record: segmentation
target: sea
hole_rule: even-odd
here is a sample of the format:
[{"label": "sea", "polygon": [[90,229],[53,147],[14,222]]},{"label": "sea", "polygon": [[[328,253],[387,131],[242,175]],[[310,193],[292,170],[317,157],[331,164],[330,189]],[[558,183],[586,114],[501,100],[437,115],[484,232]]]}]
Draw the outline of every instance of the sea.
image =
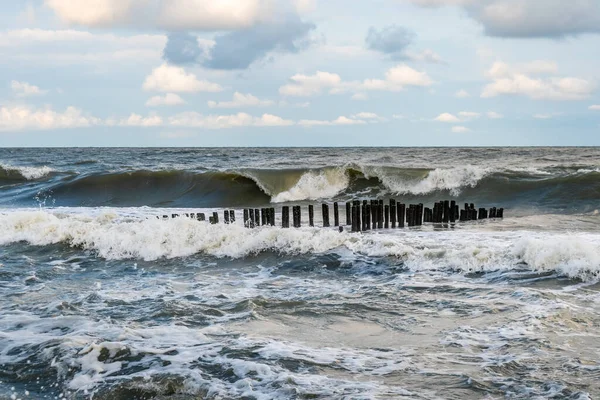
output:
[{"label": "sea", "polygon": [[[518,148],[0,148],[0,399],[570,399],[600,399],[600,148]],[[321,203],[339,202],[344,224],[346,201],[374,199],[430,206],[442,199],[504,209],[504,218],[354,232],[321,225]],[[243,208],[275,207],[276,226],[244,227]],[[228,208],[237,211],[235,224],[216,224],[185,217],[185,213],[220,213]],[[281,228],[281,206],[302,206],[302,228]],[[307,205],[315,205],[315,227],[308,227]]]}]

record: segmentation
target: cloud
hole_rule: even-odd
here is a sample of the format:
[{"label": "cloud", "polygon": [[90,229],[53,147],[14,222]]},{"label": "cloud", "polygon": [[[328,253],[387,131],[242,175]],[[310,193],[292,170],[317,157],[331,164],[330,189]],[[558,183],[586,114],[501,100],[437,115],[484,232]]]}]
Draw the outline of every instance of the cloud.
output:
[{"label": "cloud", "polygon": [[46,130],[59,129],[67,129],[72,128],[87,127],[100,124],[102,120],[85,114],[79,109],[74,107],[67,107],[64,112],[55,111],[50,108],[38,109],[28,106],[14,106],[10,107],[4,106],[0,106],[0,131]]},{"label": "cloud", "polygon": [[406,59],[405,49],[414,41],[415,33],[405,28],[394,24],[383,28],[380,31],[373,27],[369,28],[365,41],[367,48],[379,52],[388,56],[394,60]]},{"label": "cloud", "polygon": [[179,127],[190,127],[210,129],[224,129],[240,127],[286,126],[293,125],[294,121],[284,119],[278,116],[270,114],[264,114],[260,117],[255,117],[245,113],[239,113],[231,115],[205,115],[195,112],[185,112],[169,118],[169,125]]},{"label": "cloud", "polygon": [[551,114],[535,114],[532,116],[536,119],[549,119],[553,118],[553,115]]},{"label": "cloud", "polygon": [[455,126],[450,130],[454,133],[466,133],[471,132],[471,129],[468,128],[464,126]]},{"label": "cloud", "polygon": [[287,96],[312,96],[321,94],[325,89],[330,94],[337,94],[349,92],[360,93],[367,91],[398,91],[408,86],[415,86],[419,87],[430,86],[433,82],[426,72],[418,71],[409,67],[404,64],[401,64],[387,70],[385,74],[385,79],[366,79],[363,81],[343,81],[341,77],[337,74],[328,72],[318,71],[313,75],[296,74],[290,78],[291,83],[283,86],[279,89],[280,94]]},{"label": "cloud", "polygon": [[11,88],[13,92],[17,97],[21,97],[38,96],[46,94],[48,92],[45,90],[41,90],[38,86],[32,85],[26,82],[22,82],[14,80],[11,83]]},{"label": "cloud", "polygon": [[589,108],[589,110],[591,110],[600,111],[600,105],[591,105]]},{"label": "cloud", "polygon": [[351,96],[351,100],[360,101],[366,100],[368,99],[368,95],[364,93],[356,93]]},{"label": "cloud", "polygon": [[419,53],[407,52],[406,58],[412,61],[425,63],[442,64],[447,64],[442,58],[442,57],[430,49],[426,49]]},{"label": "cloud", "polygon": [[166,106],[170,106],[181,105],[186,103],[179,95],[172,93],[167,93],[163,96],[158,95],[152,97],[147,101],[145,105],[149,107]]},{"label": "cloud", "polygon": [[[119,126],[130,127],[155,127],[160,126],[164,123],[161,117],[154,115],[144,117],[138,114],[132,113],[129,117],[120,120],[115,124]],[[107,121],[107,125],[111,126],[116,123],[111,120]]]},{"label": "cloud", "polygon": [[215,1],[195,0],[45,0],[45,4],[65,23],[73,25],[80,25],[95,28],[118,27],[140,27],[152,29],[181,30],[199,30],[204,31],[227,30],[247,28],[273,16],[274,8],[269,1],[259,0],[221,0]]},{"label": "cloud", "polygon": [[486,113],[487,117],[491,119],[502,119],[504,116],[502,114],[492,111],[490,111]]},{"label": "cloud", "polygon": [[468,119],[472,119],[480,117],[481,114],[476,112],[462,111],[458,113],[459,117],[461,117],[462,120]]},{"label": "cloud", "polygon": [[[485,86],[480,97],[487,98],[495,97],[501,95],[519,95],[526,96],[532,99],[541,100],[554,100],[558,101],[573,100],[581,100],[589,97],[594,89],[594,85],[589,81],[579,78],[572,77],[540,76],[531,76],[532,72],[527,73],[527,68],[521,69],[517,68],[513,68],[507,64],[500,62],[495,62],[486,75],[493,81]],[[550,69],[539,69],[539,65],[537,70],[530,68],[528,71],[534,71],[538,74],[545,74],[550,72]]]},{"label": "cloud", "polygon": [[207,57],[211,47],[214,46],[214,41],[210,40],[202,40],[195,36],[187,32],[175,32],[169,34],[167,37],[167,42],[163,51],[163,58],[170,63],[175,64],[192,64],[200,62]]},{"label": "cloud", "polygon": [[569,2],[562,0],[407,0],[414,4],[426,7],[451,6],[461,6],[469,16],[481,24],[487,36],[522,38],[542,37],[555,38],[586,33],[600,33],[600,2],[593,0],[580,0]]},{"label": "cloud", "polygon": [[219,84],[198,80],[194,74],[186,72],[183,68],[164,64],[153,70],[151,74],[147,76],[143,85],[143,89],[149,91],[172,92],[218,92],[223,90]]},{"label": "cloud", "polygon": [[466,98],[470,97],[470,95],[466,90],[462,89],[455,93],[455,97],[458,98]]},{"label": "cloud", "polygon": [[327,126],[346,125],[344,126],[353,125],[362,125],[368,123],[365,121],[360,119],[350,118],[344,116],[340,116],[333,120],[306,120],[306,119],[298,121],[298,125],[306,127],[321,126]]},{"label": "cloud", "polygon": [[211,108],[229,108],[252,107],[260,107],[269,106],[274,104],[274,102],[269,100],[261,100],[255,96],[251,94],[245,94],[238,92],[234,92],[232,101],[224,101],[220,102],[212,101],[208,101],[208,106]]},{"label": "cloud", "polygon": [[439,122],[452,123],[456,123],[460,122],[460,119],[452,114],[448,113],[443,113],[434,119]]},{"label": "cloud", "polygon": [[315,28],[314,24],[301,21],[297,16],[289,15],[287,18],[266,24],[257,25],[250,28],[218,35],[214,39],[215,44],[210,50],[208,58],[202,63],[206,67],[216,69],[245,69],[255,62],[266,58],[270,53],[297,53],[307,47],[310,43],[306,36]]}]

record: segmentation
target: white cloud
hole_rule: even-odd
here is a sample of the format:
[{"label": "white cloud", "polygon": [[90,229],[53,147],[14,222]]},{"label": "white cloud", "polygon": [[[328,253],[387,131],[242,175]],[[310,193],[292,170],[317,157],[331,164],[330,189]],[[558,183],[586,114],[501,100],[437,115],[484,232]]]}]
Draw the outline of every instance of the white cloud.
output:
[{"label": "white cloud", "polygon": [[210,129],[223,129],[241,127],[276,126],[285,126],[294,125],[293,121],[284,119],[278,116],[270,114],[264,114],[258,118],[245,113],[240,113],[229,115],[205,115],[195,112],[186,112],[175,115],[169,118],[169,125],[180,127],[192,127]]},{"label": "white cloud", "polygon": [[381,117],[376,114],[377,113],[367,112],[361,112],[354,115],[355,118],[364,119],[380,119]]},{"label": "white cloud", "polygon": [[476,112],[462,111],[457,114],[464,120],[467,119],[471,119],[480,117],[481,114]]},{"label": "white cloud", "polygon": [[14,80],[11,83],[11,88],[14,94],[18,97],[22,97],[37,96],[42,95],[48,92],[45,90],[41,90],[38,86],[32,85],[26,82],[22,82]]},{"label": "white cloud", "polygon": [[[501,95],[521,95],[538,100],[581,100],[589,97],[594,89],[594,85],[590,82],[581,78],[569,77],[534,77],[522,72],[518,69],[512,68],[507,64],[500,62],[495,62],[486,75],[493,81],[485,86],[480,97],[487,98],[495,97]],[[540,64],[532,68],[529,65],[529,71],[536,71],[537,74],[542,74],[550,73],[551,69],[549,64],[544,65]],[[526,66],[523,71],[527,70]]]},{"label": "white cloud", "polygon": [[349,92],[353,92],[358,95],[358,100],[365,91],[373,90],[386,91],[398,91],[408,86],[412,86],[423,87],[432,85],[433,82],[426,72],[418,71],[404,64],[400,64],[386,71],[385,75],[385,79],[366,79],[362,81],[343,81],[338,74],[319,71],[313,75],[296,74],[289,79],[293,82],[283,86],[279,89],[280,94],[287,96],[312,96],[320,94],[326,90],[331,94],[337,94]]},{"label": "white cloud", "polygon": [[74,107],[67,107],[64,112],[55,111],[50,108],[40,109],[36,109],[29,106],[14,106],[10,107],[4,106],[0,106],[0,131],[44,130],[86,127],[100,124],[102,120],[85,114],[79,109]]},{"label": "white cloud", "polygon": [[150,91],[173,92],[218,92],[223,90],[221,86],[215,83],[200,80],[192,73],[187,73],[184,69],[180,67],[163,64],[153,70],[151,74],[147,76],[143,85],[143,89]]},{"label": "white cloud", "polygon": [[167,93],[163,96],[158,95],[152,97],[146,102],[146,106],[150,107],[165,106],[170,106],[181,105],[186,103],[179,95],[172,93]]},{"label": "white cloud", "polygon": [[342,83],[341,77],[337,74],[326,72],[318,71],[313,75],[308,76],[303,74],[296,74],[289,79],[293,82],[279,88],[279,93],[286,96],[312,96],[321,93],[324,89],[340,87]]},{"label": "white cloud", "polygon": [[462,89],[455,93],[455,97],[458,98],[466,98],[470,97],[470,95],[466,90]]},{"label": "white cloud", "polygon": [[460,122],[460,119],[452,114],[448,113],[443,113],[434,119],[439,122],[452,123],[456,123]]},{"label": "white cloud", "polygon": [[470,132],[472,131],[468,128],[464,126],[455,126],[450,130],[454,133],[465,133]]},{"label": "white cloud", "polygon": [[229,108],[252,107],[259,107],[270,106],[274,104],[274,102],[270,100],[261,100],[257,97],[250,94],[245,94],[238,92],[234,92],[232,101],[224,101],[220,102],[212,101],[208,101],[208,106],[211,108]]},{"label": "white cloud", "polygon": [[553,118],[553,115],[551,114],[535,114],[532,116],[536,119],[549,119]]},{"label": "white cloud", "polygon": [[360,119],[350,118],[344,116],[340,116],[333,120],[300,120],[297,124],[305,127],[320,126],[326,126],[347,125],[345,126],[352,125],[362,125],[368,123],[365,121]]},{"label": "white cloud", "polygon": [[600,105],[591,105],[589,108],[589,110],[591,110],[600,111]]},{"label": "white cloud", "polygon": [[426,49],[419,53],[410,53],[412,52],[407,53],[407,58],[413,61],[437,64],[446,64],[442,57],[430,49]]},{"label": "white cloud", "polygon": [[492,111],[490,111],[486,113],[487,117],[491,119],[500,119],[504,117],[502,114]]},{"label": "white cloud", "polygon": [[[160,126],[164,123],[161,117],[154,115],[144,117],[138,114],[132,113],[128,118],[122,119],[115,124],[119,126],[134,127],[155,127]],[[107,121],[107,125],[113,125],[115,121]]]},{"label": "white cloud", "polygon": [[229,30],[249,27],[264,19],[270,18],[275,10],[268,1],[256,0],[223,0],[215,1],[193,0],[45,0],[45,4],[52,9],[64,23],[94,27],[129,26],[166,29],[171,30]]},{"label": "white cloud", "polygon": [[400,114],[393,114],[392,117],[394,119],[404,119],[405,117],[404,115]]},{"label": "white cloud", "polygon": [[364,93],[356,93],[351,96],[351,100],[359,101],[363,101],[368,99],[368,95]]}]

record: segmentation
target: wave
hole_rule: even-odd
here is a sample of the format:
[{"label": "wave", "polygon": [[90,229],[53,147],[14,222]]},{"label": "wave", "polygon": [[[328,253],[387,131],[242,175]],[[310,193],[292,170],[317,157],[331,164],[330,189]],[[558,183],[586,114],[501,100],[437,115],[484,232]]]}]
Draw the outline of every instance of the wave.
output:
[{"label": "wave", "polygon": [[448,232],[390,231],[377,234],[364,234],[340,233],[332,229],[313,228],[287,229],[268,227],[251,230],[244,228],[240,222],[230,225],[214,225],[189,219],[160,220],[156,219],[125,219],[112,212],[105,212],[96,216],[53,213],[42,211],[19,211],[0,215],[0,245],[22,242],[39,246],[62,244],[93,251],[100,257],[107,259],[138,259],[151,260],[190,256],[198,253],[218,257],[241,258],[268,251],[297,255],[330,252],[347,252],[374,257],[396,257],[401,259],[406,267],[415,270],[453,270],[464,274],[505,270],[531,270],[537,273],[554,273],[558,275],[585,280],[596,280],[600,275],[600,233],[573,233],[514,231],[500,232],[463,230]]},{"label": "wave", "polygon": [[[600,195],[600,170],[579,168],[546,170],[528,168],[498,169],[469,165],[458,167],[428,169],[348,164],[348,165],[317,168],[279,169],[247,169],[197,172],[182,170],[151,171],[147,170],[93,174],[67,174],[59,180],[41,181],[36,189],[36,197],[50,198],[56,206],[125,206],[216,207],[258,206],[267,204],[297,201],[331,200],[344,201],[359,197],[400,197],[406,201],[433,202],[449,197],[485,205],[502,204],[505,208],[526,205],[533,207],[586,211],[597,208],[597,204],[592,204]],[[1,170],[22,180],[42,177],[52,172],[46,167],[33,170]],[[10,197],[20,203],[31,200],[30,191],[21,191]]]},{"label": "wave", "polygon": [[49,176],[54,170],[47,166],[38,167],[30,166],[13,166],[0,163],[0,181],[26,181],[37,180]]}]

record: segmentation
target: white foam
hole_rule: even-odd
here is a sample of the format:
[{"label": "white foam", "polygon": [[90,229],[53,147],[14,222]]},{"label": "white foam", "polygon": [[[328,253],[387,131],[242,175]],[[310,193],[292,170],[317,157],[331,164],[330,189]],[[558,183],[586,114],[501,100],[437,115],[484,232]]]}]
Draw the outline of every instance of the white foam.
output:
[{"label": "white foam", "polygon": [[283,202],[303,200],[314,200],[333,197],[347,188],[350,182],[347,172],[344,168],[330,168],[318,171],[310,171],[303,174],[295,185],[290,189],[274,195],[271,200],[276,203]]},{"label": "white foam", "polygon": [[0,169],[3,169],[9,172],[16,173],[20,175],[24,178],[28,180],[34,180],[39,179],[49,174],[55,170],[47,166],[38,167],[28,166],[14,166],[0,163]]},{"label": "white foam", "polygon": [[153,218],[137,220],[120,218],[115,212],[105,212],[95,215],[53,213],[45,211],[18,211],[0,214],[0,245],[22,241],[35,245],[62,243],[95,251],[101,257],[108,259],[136,259],[153,260],[163,257],[170,258],[202,253],[218,257],[242,258],[248,255],[270,250],[288,254],[304,254],[334,251],[343,254],[346,248],[354,253],[370,256],[389,256],[401,258],[406,266],[416,271],[450,269],[466,273],[473,272],[519,269],[525,268],[539,272],[555,272],[561,275],[589,280],[597,279],[600,269],[600,234],[591,232],[564,233],[558,232],[505,231],[497,232],[464,228],[451,231],[393,230],[364,234],[340,233],[333,229],[314,228],[288,229],[273,227],[245,229],[239,221],[232,225],[219,224],[215,225],[184,218],[161,220]]},{"label": "white foam", "polygon": [[492,169],[479,166],[469,165],[450,168],[438,168],[428,172],[424,178],[410,179],[390,174],[382,168],[371,168],[367,169],[363,168],[363,173],[368,177],[377,177],[391,192],[399,194],[425,194],[440,190],[447,190],[453,195],[458,195],[463,188],[468,187],[474,187],[484,178],[494,172]]}]

